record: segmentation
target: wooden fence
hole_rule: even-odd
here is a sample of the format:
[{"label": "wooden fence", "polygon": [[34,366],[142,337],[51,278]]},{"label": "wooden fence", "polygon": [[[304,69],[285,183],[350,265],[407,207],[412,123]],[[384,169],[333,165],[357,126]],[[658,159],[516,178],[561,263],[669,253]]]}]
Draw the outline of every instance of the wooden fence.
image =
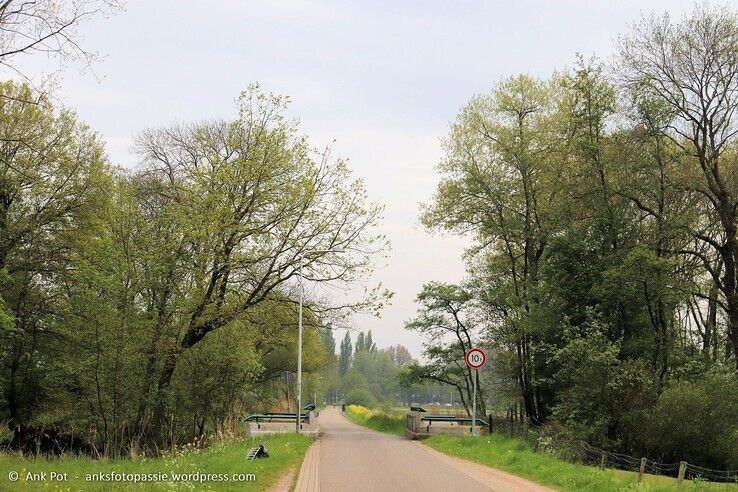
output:
[{"label": "wooden fence", "polygon": [[631,456],[612,452],[597,448],[582,441],[581,446],[581,458],[582,462],[602,468],[613,468],[630,471],[638,472],[640,482],[645,474],[654,474],[674,477],[678,486],[683,485],[684,480],[700,480],[727,483],[738,483],[738,470],[715,470],[691,464],[684,461],[677,463],[662,463],[651,460],[645,457],[638,458]]}]

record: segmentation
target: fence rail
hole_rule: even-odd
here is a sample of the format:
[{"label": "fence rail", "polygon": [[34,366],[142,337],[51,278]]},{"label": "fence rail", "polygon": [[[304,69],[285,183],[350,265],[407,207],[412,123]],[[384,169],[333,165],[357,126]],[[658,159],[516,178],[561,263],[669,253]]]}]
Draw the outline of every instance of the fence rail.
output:
[{"label": "fence rail", "polygon": [[684,461],[677,463],[660,463],[644,457],[640,458],[608,451],[594,447],[582,441],[581,446],[583,462],[603,468],[614,468],[639,473],[639,482],[645,474],[651,474],[668,476],[676,478],[678,485],[684,480],[702,480],[726,483],[738,483],[738,470],[715,470],[691,464]]}]

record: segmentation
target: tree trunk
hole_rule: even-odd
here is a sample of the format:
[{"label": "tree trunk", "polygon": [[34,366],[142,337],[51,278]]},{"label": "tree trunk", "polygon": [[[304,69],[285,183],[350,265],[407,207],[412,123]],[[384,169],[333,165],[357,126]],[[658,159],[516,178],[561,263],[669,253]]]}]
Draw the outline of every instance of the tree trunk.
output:
[{"label": "tree trunk", "polygon": [[[738,372],[738,293],[734,293],[728,297],[727,302],[729,311],[728,314],[728,335],[731,346],[732,344],[732,349],[736,371]],[[727,354],[730,350],[726,350]]]},{"label": "tree trunk", "polygon": [[159,380],[151,425],[153,436],[164,448],[171,444],[165,433],[168,424],[167,420],[168,406],[168,394],[171,381],[181,350],[174,350],[169,352],[165,360]]},{"label": "tree trunk", "polygon": [[711,359],[711,350],[715,351],[717,347],[712,346],[714,337],[717,333],[717,302],[718,290],[717,286],[713,281],[708,296],[708,310],[703,339],[703,354],[707,359]]},{"label": "tree trunk", "polygon": [[10,371],[6,393],[6,399],[8,407],[9,420],[8,425],[14,434],[13,442],[17,441],[20,422],[18,420],[18,403],[16,383],[17,373],[19,362],[15,355],[15,349],[13,352],[9,366]]},{"label": "tree trunk", "polygon": [[728,313],[728,334],[734,358],[734,365],[738,373],[738,287],[736,275],[738,252],[738,240],[736,236],[737,230],[735,207],[727,196],[722,196],[719,211],[726,238],[725,242],[720,251],[724,269],[722,288],[726,301]]}]

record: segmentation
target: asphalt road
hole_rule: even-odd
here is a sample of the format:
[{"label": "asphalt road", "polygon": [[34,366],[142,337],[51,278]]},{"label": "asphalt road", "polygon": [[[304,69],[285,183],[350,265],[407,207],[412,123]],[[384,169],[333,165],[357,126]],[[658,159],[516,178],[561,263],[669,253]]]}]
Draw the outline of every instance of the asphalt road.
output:
[{"label": "asphalt road", "polygon": [[[412,441],[370,430],[349,422],[338,409],[328,408],[320,413],[321,437],[310,449],[303,464],[296,488],[297,492],[312,491],[332,492],[393,491],[403,492],[428,491],[461,492],[543,490],[534,484],[493,469],[450,458]],[[502,475],[502,481],[495,481],[494,472]],[[476,468],[485,469],[480,473]]]}]

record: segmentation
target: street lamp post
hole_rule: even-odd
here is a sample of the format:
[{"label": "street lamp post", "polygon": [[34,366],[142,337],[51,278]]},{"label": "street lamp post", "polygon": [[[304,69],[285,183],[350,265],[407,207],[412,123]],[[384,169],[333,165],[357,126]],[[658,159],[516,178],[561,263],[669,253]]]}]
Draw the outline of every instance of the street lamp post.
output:
[{"label": "street lamp post", "polygon": [[335,249],[327,250],[316,250],[304,253],[299,257],[298,269],[299,285],[299,299],[298,322],[298,349],[297,372],[297,401],[296,424],[296,432],[300,433],[301,427],[302,395],[302,357],[303,335],[303,299],[304,295],[303,276],[303,261],[306,255],[312,255],[330,253],[343,253],[343,250]]}]

